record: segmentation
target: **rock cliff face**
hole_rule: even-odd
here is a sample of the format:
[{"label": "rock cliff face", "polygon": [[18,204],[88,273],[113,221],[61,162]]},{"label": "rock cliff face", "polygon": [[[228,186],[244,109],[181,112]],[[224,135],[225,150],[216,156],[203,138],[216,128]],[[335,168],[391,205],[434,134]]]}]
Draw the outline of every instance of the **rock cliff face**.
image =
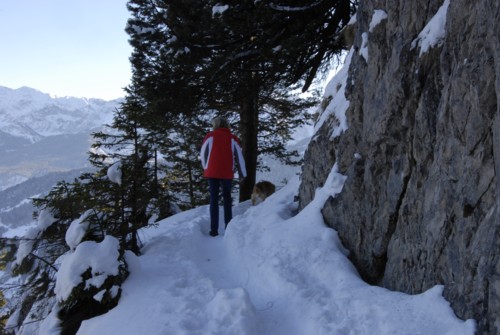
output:
[{"label": "rock cliff face", "polygon": [[[332,138],[331,133],[338,123],[334,116],[319,129],[306,152],[299,198],[302,208],[310,201],[316,187],[322,186],[335,163],[347,178],[342,193],[328,200],[323,209],[325,222],[337,230],[354,263],[365,280],[391,289],[412,293],[419,293],[437,284],[445,285],[445,295],[460,319],[474,318],[478,324],[478,334],[500,334],[500,179],[500,92],[500,2],[491,0],[385,0],[360,0],[355,27],[356,31],[345,96],[350,103],[346,112],[348,129],[339,136]],[[430,21],[445,12],[444,37],[426,49],[421,33]]]}]

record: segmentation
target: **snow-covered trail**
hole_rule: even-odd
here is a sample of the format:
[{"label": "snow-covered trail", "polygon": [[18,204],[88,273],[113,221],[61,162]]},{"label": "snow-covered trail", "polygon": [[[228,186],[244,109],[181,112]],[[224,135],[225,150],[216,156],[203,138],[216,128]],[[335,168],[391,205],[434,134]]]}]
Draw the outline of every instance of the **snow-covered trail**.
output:
[{"label": "snow-covered trail", "polygon": [[[208,236],[209,219],[207,205],[194,210],[180,214],[161,223],[159,227],[143,231],[142,238],[146,245],[140,258],[128,253],[127,260],[131,274],[123,286],[123,292],[119,305],[107,314],[83,323],[78,334],[230,334],[247,334],[249,329],[254,327],[255,323],[250,304],[244,291],[238,288],[236,277],[230,270],[225,252],[223,223],[220,227],[221,236],[215,238]],[[252,318],[248,323],[244,323],[247,307]],[[235,208],[235,214],[244,207],[248,207],[247,203]],[[237,316],[236,322],[227,321],[233,315]],[[239,301],[240,297],[245,300],[242,306]],[[242,310],[238,317],[238,309]]]},{"label": "snow-covered trail", "polygon": [[437,286],[420,295],[412,296],[369,285],[363,282],[348,259],[335,231],[324,226],[320,210],[328,195],[337,192],[342,183],[341,176],[332,173],[323,191],[318,193],[313,203],[297,214],[293,197],[298,187],[298,181],[294,181],[258,206],[253,207],[247,202],[234,206],[234,217],[225,233],[221,224],[220,237],[208,237],[209,216],[207,206],[182,213],[162,221],[158,228],[145,230],[142,235],[145,245],[142,256],[127,255],[127,259],[131,273],[123,286],[123,292],[118,306],[106,314],[83,323],[78,335],[111,334],[129,335],[184,334],[252,335],[367,334],[439,334],[468,335],[474,333],[474,322],[458,320],[441,294],[443,287]]}]

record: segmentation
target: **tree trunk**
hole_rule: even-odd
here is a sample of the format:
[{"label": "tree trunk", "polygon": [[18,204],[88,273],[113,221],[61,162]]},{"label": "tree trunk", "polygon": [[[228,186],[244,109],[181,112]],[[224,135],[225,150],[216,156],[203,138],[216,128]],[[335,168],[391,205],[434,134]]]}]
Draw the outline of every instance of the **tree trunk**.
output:
[{"label": "tree trunk", "polygon": [[259,112],[258,107],[258,90],[256,89],[241,102],[240,117],[240,132],[242,149],[246,164],[247,176],[244,181],[240,185],[240,195],[239,200],[240,202],[245,201],[251,198],[253,187],[256,181],[256,174],[258,154],[258,141],[257,137],[258,133]]}]

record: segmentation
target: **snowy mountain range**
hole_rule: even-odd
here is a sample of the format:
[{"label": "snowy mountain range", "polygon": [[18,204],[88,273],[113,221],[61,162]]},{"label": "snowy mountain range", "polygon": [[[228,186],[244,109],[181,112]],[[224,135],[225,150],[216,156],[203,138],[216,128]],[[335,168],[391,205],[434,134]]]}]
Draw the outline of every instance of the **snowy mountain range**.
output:
[{"label": "snowy mountain range", "polygon": [[26,87],[22,87],[18,89],[12,89],[0,86],[0,131],[18,138],[22,138],[34,143],[39,141],[49,136],[68,134],[86,133],[95,128],[112,121],[113,111],[118,107],[121,100],[106,101],[98,99],[92,99],[69,97],[52,97],[48,94]]},{"label": "snowy mountain range", "polygon": [[[88,167],[87,154],[91,144],[91,133],[104,125],[112,122],[114,111],[119,107],[121,100],[106,101],[98,99],[89,99],[70,97],[54,97],[31,88],[26,87],[12,89],[0,86],[0,234],[6,227],[11,228],[26,224],[30,219],[32,211],[30,205],[25,199],[39,195],[43,190],[48,191],[57,181],[78,175],[80,169]],[[5,199],[19,199],[17,204]]]}]

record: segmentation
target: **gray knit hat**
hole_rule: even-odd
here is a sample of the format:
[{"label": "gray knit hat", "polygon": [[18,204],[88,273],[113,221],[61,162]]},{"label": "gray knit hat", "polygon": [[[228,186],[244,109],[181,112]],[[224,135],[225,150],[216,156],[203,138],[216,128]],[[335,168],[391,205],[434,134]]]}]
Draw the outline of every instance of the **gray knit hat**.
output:
[{"label": "gray knit hat", "polygon": [[215,117],[212,121],[212,125],[214,130],[218,129],[219,128],[229,128],[229,125],[228,120],[222,117]]}]

